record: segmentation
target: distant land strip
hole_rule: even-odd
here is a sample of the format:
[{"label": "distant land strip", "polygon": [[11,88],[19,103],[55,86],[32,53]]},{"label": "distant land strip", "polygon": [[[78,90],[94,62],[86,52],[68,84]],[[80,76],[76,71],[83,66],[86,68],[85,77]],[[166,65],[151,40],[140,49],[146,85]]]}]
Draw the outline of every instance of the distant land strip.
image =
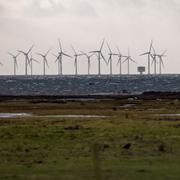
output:
[{"label": "distant land strip", "polygon": [[72,101],[81,101],[100,100],[123,99],[127,99],[131,100],[136,99],[147,100],[166,99],[180,99],[180,92],[155,92],[151,91],[153,92],[146,92],[139,94],[105,94],[87,95],[45,95],[10,95],[12,96],[6,95],[0,95],[0,101],[9,100],[33,100],[47,102],[55,102]]}]

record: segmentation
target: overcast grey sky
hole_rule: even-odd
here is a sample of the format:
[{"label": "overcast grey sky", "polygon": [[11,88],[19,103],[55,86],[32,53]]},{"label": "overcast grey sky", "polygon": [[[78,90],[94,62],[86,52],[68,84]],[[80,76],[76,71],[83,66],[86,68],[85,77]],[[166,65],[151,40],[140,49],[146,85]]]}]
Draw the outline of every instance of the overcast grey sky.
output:
[{"label": "overcast grey sky", "polygon": [[[168,48],[167,59],[166,57],[164,73],[180,73],[180,68],[179,64],[180,58],[180,54],[179,50],[180,44],[180,0],[91,0],[0,0],[0,61],[4,63],[4,67],[0,67],[1,74],[11,74],[13,70],[11,58],[7,54],[8,51],[15,53],[17,49],[27,50],[32,44],[36,44],[33,52],[43,52],[51,48],[53,53],[56,53],[58,46],[57,39],[60,38],[67,53],[72,54],[70,46],[72,44],[79,50],[88,51],[97,49],[104,37],[110,44],[114,51],[117,44],[121,50],[125,55],[129,46],[133,58],[137,61],[138,65],[146,65],[147,61],[145,57],[139,57],[139,54],[147,50],[151,39],[154,39],[154,46],[159,54]],[[73,60],[65,59],[64,64],[64,73],[73,73]],[[79,73],[87,73],[87,61],[83,58],[79,58]],[[58,72],[54,61],[54,57],[49,55],[49,63],[51,67],[48,71],[48,73]],[[23,56],[19,56],[19,68],[18,73],[20,74],[24,72]],[[42,64],[35,64],[35,74],[42,73]],[[96,59],[92,59],[92,73],[97,72]],[[131,72],[135,73],[138,66],[132,63]],[[103,63],[103,72],[108,73],[108,68]],[[118,68],[116,68],[116,60],[114,60],[114,72],[118,73]],[[126,74],[126,64],[123,64],[124,72]],[[105,46],[104,51],[107,55],[107,47]],[[35,54],[35,58],[39,59]]]}]

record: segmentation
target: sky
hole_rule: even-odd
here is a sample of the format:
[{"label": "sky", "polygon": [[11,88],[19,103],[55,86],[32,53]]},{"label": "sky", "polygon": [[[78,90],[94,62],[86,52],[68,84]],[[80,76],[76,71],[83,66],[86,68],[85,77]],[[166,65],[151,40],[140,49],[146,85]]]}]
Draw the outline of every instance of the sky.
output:
[{"label": "sky", "polygon": [[[46,72],[49,74],[57,74],[57,65],[55,62],[55,58],[52,53],[56,54],[58,50],[58,38],[61,40],[64,51],[73,56],[72,44],[78,52],[81,51],[87,52],[99,49],[101,43],[104,37],[110,45],[114,53],[117,45],[120,49],[122,54],[126,56],[129,48],[132,57],[138,64],[130,63],[131,74],[137,73],[137,66],[147,66],[147,57],[140,57],[139,54],[147,51],[151,40],[153,40],[156,52],[160,54],[167,49],[167,55],[164,59],[164,66],[163,73],[180,73],[180,54],[179,50],[180,44],[180,0],[89,0],[0,0],[0,61],[4,64],[0,68],[0,74],[13,74],[13,63],[12,59],[7,52],[16,54],[18,50],[28,50],[32,44],[34,44],[33,53],[33,57],[39,61],[39,63],[34,63],[34,74],[43,74],[42,59],[36,53],[44,53],[51,48],[48,58],[49,67]],[[64,58],[63,65],[63,70],[64,74],[74,74],[74,59]],[[87,74],[87,61],[85,57],[78,58],[78,70],[79,74]],[[18,74],[24,74],[24,58],[21,54],[18,59]],[[97,73],[97,57],[92,58],[91,71],[92,74]],[[119,71],[117,64],[117,57],[113,58],[113,71],[116,75]],[[102,60],[102,73],[106,74],[109,73],[109,68]],[[103,52],[108,60],[108,49],[106,43],[103,48]],[[127,64],[123,62],[123,74],[127,73]],[[153,65],[151,68],[153,74]]]}]

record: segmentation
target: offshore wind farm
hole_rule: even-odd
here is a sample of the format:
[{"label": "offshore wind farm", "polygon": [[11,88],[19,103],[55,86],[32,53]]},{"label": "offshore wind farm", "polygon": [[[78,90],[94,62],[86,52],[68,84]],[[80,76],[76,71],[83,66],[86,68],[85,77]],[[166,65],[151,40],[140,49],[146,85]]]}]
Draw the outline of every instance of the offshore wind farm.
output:
[{"label": "offshore wind farm", "polygon": [[[69,52],[64,49],[62,43],[59,38],[57,42],[59,51],[55,52],[51,49],[44,52],[37,52],[34,44],[26,51],[19,50],[13,54],[8,51],[8,54],[14,62],[12,75],[6,76],[0,76],[1,87],[0,88],[0,95],[75,95],[112,94],[127,94],[140,93],[152,91],[159,91],[163,92],[168,91],[180,91],[180,88],[177,83],[180,77],[180,75],[171,75],[163,74],[163,69],[165,66],[164,58],[168,61],[167,50],[161,53],[155,50],[153,41],[150,42],[147,52],[138,55],[144,58],[147,66],[142,66],[131,56],[129,47],[126,53],[122,54],[120,49],[117,45],[115,51],[104,38],[98,48],[94,50],[86,52],[83,50],[78,50],[71,45],[72,52]],[[73,71],[69,74],[65,74],[63,61],[72,61]],[[56,66],[57,71],[50,75],[46,71],[51,68],[52,62],[50,63],[51,58]],[[37,64],[41,66],[41,71],[40,75],[34,74],[33,65]],[[87,70],[85,74],[80,74],[81,70],[79,66],[82,61],[86,61],[86,66],[82,67]],[[138,74],[131,73],[130,66],[135,66],[136,69],[143,69],[143,71]],[[103,63],[107,68],[107,73],[103,75],[102,70]],[[24,74],[18,74],[17,72],[19,68],[24,68]],[[24,60],[24,67],[20,67],[17,63]],[[92,68],[92,60],[97,62],[96,66]],[[5,62],[1,62],[2,67],[5,66]],[[93,74],[94,69],[96,69],[97,74]],[[119,69],[114,73],[115,68]]]},{"label": "offshore wind farm", "polygon": [[[134,63],[136,68],[141,65],[135,60],[133,58],[130,54],[130,48],[127,48],[127,53],[122,54],[120,49],[117,45],[116,50],[112,50],[108,42],[107,43],[104,38],[102,42],[97,49],[87,52],[83,50],[78,50],[71,45],[72,52],[67,53],[63,49],[62,42],[58,40],[59,47],[59,51],[56,53],[53,52],[53,49],[49,49],[46,53],[32,52],[36,45],[32,45],[27,51],[18,50],[13,52],[17,54],[15,55],[9,52],[7,53],[13,58],[14,62],[13,70],[11,75],[18,75],[17,72],[20,68],[24,68],[25,76],[29,75],[33,75],[32,71],[33,72],[32,62],[38,63],[42,65],[42,75],[48,75],[46,72],[47,68],[51,68],[51,64],[48,63],[47,56],[51,60],[55,56],[55,62],[57,66],[58,71],[50,74],[56,75],[54,74],[60,75],[65,74],[63,71],[63,59],[68,62],[67,58],[73,62],[74,71],[68,74],[75,75],[79,74],[78,68],[78,64],[82,61],[87,61],[87,67],[82,67],[87,69],[85,75],[91,75],[91,62],[92,59],[97,62],[97,66],[92,69],[97,68],[97,75],[103,75],[102,71],[102,67],[101,67],[103,63],[108,67],[109,71],[104,74],[115,75],[113,74],[119,75],[126,74],[128,75],[133,74],[130,70],[131,63]],[[167,58],[167,49],[162,53],[157,52],[153,46],[153,42],[152,40],[148,52],[143,53],[138,56],[146,56],[147,56],[147,62],[145,68],[148,71],[144,74],[162,74],[163,67],[165,69],[164,62],[164,58],[168,59]],[[113,68],[113,63],[117,68],[119,65],[119,72],[114,73]],[[25,59],[24,67],[18,65],[18,63],[23,61],[23,55]],[[6,66],[6,62],[1,62],[1,67]],[[123,67],[124,73],[121,72]],[[106,49],[105,45],[106,42],[107,47]],[[145,57],[144,57],[144,61],[146,61]],[[106,52],[104,54],[103,50]],[[19,74],[20,76],[24,74]],[[157,69],[159,65],[159,69]]]},{"label": "offshore wind farm", "polygon": [[[0,80],[2,85],[0,88],[0,95],[55,95],[75,95],[79,94],[83,95],[102,94],[112,94],[135,93],[141,93],[151,91],[179,91],[180,87],[177,85],[177,81],[180,76],[176,75],[170,75],[162,74],[165,67],[164,57],[168,61],[167,50],[161,53],[157,52],[154,47],[153,41],[151,41],[147,51],[139,55],[144,57],[144,61],[146,61],[147,66],[142,66],[134,59],[130,53],[130,48],[127,49],[127,53],[122,54],[120,49],[117,45],[115,51],[104,38],[96,50],[85,52],[82,50],[78,50],[71,45],[72,52],[69,52],[63,48],[62,42],[58,39],[57,43],[59,51],[55,52],[51,49],[44,52],[37,52],[34,44],[26,51],[18,50],[13,53],[8,52],[8,54],[12,59],[14,64],[13,67],[12,75],[6,76],[0,76]],[[69,74],[64,74],[64,61],[72,61],[73,71]],[[131,66],[135,66],[137,70],[143,67],[144,71],[139,74],[135,74],[131,73]],[[50,75],[46,71],[51,68],[52,63],[51,58],[56,66],[57,71]],[[82,67],[87,70],[85,74],[80,74],[81,70],[79,66],[82,61],[86,61],[86,66]],[[37,64],[41,66],[40,75],[35,74],[33,67],[33,64],[37,66]],[[107,73],[103,75],[102,70],[103,63],[107,68]],[[18,68],[24,68],[24,74],[18,74]],[[96,61],[97,63],[93,70],[91,65],[92,61]],[[18,65],[19,61],[24,61],[24,67]],[[5,62],[2,62],[2,67],[6,65]],[[96,69],[97,73],[93,74],[94,69]],[[115,67],[119,71],[114,72]]]}]

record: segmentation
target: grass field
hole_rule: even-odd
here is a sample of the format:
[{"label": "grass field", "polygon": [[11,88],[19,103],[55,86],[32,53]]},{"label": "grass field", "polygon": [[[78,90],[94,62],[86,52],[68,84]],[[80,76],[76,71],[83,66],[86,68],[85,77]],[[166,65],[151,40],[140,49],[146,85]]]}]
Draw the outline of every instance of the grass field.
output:
[{"label": "grass field", "polygon": [[[70,180],[145,180],[171,180],[180,179],[180,117],[176,116],[162,116],[162,114],[176,114],[180,113],[180,101],[174,100],[107,100],[83,102],[39,103],[30,100],[8,101],[0,102],[0,113],[16,113],[32,113],[31,117],[7,118],[0,118],[0,179],[26,179],[47,180],[51,179]],[[106,117],[85,118],[87,117],[75,118],[62,117],[58,115],[97,115]]]}]

